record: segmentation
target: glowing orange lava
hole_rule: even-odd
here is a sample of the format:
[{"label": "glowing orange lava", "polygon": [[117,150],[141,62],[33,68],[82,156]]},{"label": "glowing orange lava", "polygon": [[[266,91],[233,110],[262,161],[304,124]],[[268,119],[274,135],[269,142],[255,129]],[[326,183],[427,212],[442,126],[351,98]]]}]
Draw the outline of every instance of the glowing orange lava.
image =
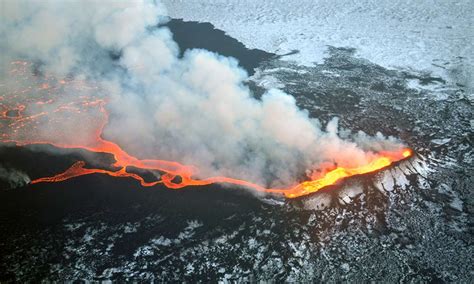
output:
[{"label": "glowing orange lava", "polygon": [[[291,187],[285,188],[265,188],[257,184],[248,181],[225,177],[218,176],[199,180],[192,177],[196,170],[191,166],[184,165],[174,162],[159,160],[139,160],[131,156],[124,151],[115,143],[98,138],[98,143],[96,147],[87,147],[64,145],[54,145],[61,148],[80,148],[99,153],[109,153],[113,155],[116,161],[113,166],[121,168],[116,171],[112,171],[101,169],[90,169],[84,168],[85,162],[81,161],[77,162],[63,173],[50,177],[40,178],[32,181],[32,183],[49,182],[58,182],[80,176],[97,173],[105,174],[116,177],[130,177],[139,181],[142,186],[153,186],[159,183],[163,183],[167,187],[171,189],[176,189],[189,186],[207,185],[217,183],[223,183],[236,185],[250,188],[262,192],[278,194],[282,194],[288,198],[294,198],[310,194],[316,192],[325,187],[332,185],[345,178],[356,175],[364,174],[376,171],[391,165],[395,161],[402,159],[398,154],[397,160],[390,157],[380,157],[363,166],[354,168],[345,168],[339,167],[326,173],[320,178],[314,180],[306,181]],[[139,175],[127,172],[126,168],[131,166],[142,169],[155,170],[165,172],[160,181],[147,182]],[[178,176],[181,177],[181,181],[178,183],[172,181]],[[406,157],[406,150],[400,156]],[[394,152],[391,157],[395,157]]]},{"label": "glowing orange lava", "polygon": [[410,157],[412,155],[412,151],[409,149],[405,149],[402,153],[403,157],[406,158]]},{"label": "glowing orange lava", "polygon": [[[108,114],[105,108],[106,101],[90,96],[76,96],[74,101],[51,108],[49,107],[56,102],[54,92],[60,92],[63,87],[68,85],[68,80],[58,80],[55,84],[43,82],[37,88],[38,92],[48,92],[43,95],[38,95],[33,98],[24,95],[28,92],[21,91],[2,98],[0,117],[0,128],[6,128],[10,130],[9,135],[5,130],[0,137],[0,142],[7,143],[14,143],[18,146],[36,144],[49,144],[58,148],[81,149],[96,153],[107,153],[112,155],[115,161],[112,165],[116,170],[97,169],[85,168],[85,161],[78,161],[65,171],[52,177],[43,177],[32,181],[33,184],[45,182],[60,182],[76,177],[92,174],[104,174],[116,177],[127,177],[135,179],[143,186],[153,186],[160,183],[171,189],[176,189],[191,186],[199,186],[217,183],[228,184],[249,188],[262,192],[284,195],[288,198],[294,198],[314,193],[327,186],[335,184],[341,180],[348,177],[377,171],[390,165],[394,162],[410,157],[413,152],[409,149],[403,149],[398,152],[383,152],[377,153],[377,157],[365,165],[352,168],[338,167],[326,172],[317,178],[284,188],[267,188],[249,181],[227,177],[219,176],[200,179],[194,178],[198,170],[194,166],[181,164],[177,162],[154,159],[139,159],[129,154],[117,144],[102,137],[103,130],[108,122]],[[84,129],[82,136],[88,136],[87,142],[76,139],[72,141],[70,135],[57,132],[53,132],[55,137],[47,136],[35,137],[32,133],[41,119],[50,118],[44,123],[61,123],[54,116],[63,112],[67,112],[70,119],[80,119]],[[145,181],[143,177],[138,174],[127,172],[128,167],[161,172],[161,179],[150,182]],[[90,116],[87,112],[91,109],[97,109],[100,115],[93,117],[100,121],[95,125],[86,121]],[[26,63],[19,61],[14,63],[16,73],[21,73],[23,69],[27,67]],[[88,91],[90,88],[77,81],[77,89]],[[24,113],[27,104],[31,107],[36,108],[27,115]],[[24,104],[16,103],[20,99]],[[4,102],[9,97],[11,101]],[[14,115],[7,115],[13,111]]]}]

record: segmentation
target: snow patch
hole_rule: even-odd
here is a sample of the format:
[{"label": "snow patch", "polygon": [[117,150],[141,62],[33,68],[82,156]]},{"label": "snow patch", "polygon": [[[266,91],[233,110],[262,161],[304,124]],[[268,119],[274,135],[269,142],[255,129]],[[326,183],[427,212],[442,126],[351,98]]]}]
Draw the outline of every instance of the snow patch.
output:
[{"label": "snow patch", "polygon": [[256,48],[281,55],[291,53],[281,58],[285,60],[292,60],[307,66],[312,66],[314,62],[322,63],[327,54],[327,46],[356,48],[356,55],[388,68],[402,68],[408,70],[424,70],[443,77],[455,76],[471,89],[474,71],[473,22],[474,7],[471,0],[441,1],[434,3],[430,1],[391,0],[373,1],[369,0],[355,1],[324,1],[302,0],[296,4],[292,1],[279,0],[269,1],[242,0],[244,1],[218,0],[184,1],[164,0],[170,16],[192,21],[209,22],[244,44],[249,48]]}]

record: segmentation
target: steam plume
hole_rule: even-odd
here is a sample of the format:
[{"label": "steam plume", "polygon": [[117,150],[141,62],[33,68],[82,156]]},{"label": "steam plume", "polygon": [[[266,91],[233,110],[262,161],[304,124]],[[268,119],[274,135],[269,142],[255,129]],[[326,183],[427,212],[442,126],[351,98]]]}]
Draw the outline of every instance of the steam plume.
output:
[{"label": "steam plume", "polygon": [[[87,91],[108,100],[109,121],[102,134],[136,156],[171,160],[193,165],[199,169],[198,176],[204,177],[220,175],[247,179],[266,186],[279,186],[292,184],[306,171],[310,176],[313,170],[329,163],[347,166],[357,166],[372,160],[375,151],[399,149],[401,145],[393,138],[387,139],[382,136],[368,137],[363,133],[342,138],[338,135],[337,119],[332,120],[324,129],[318,120],[309,117],[308,112],[298,108],[293,97],[277,89],[270,90],[257,100],[243,83],[247,76],[246,72],[239,68],[235,59],[223,57],[205,50],[190,50],[180,59],[178,49],[168,28],[157,26],[167,21],[165,6],[152,0],[119,1],[2,1],[2,16],[0,34],[2,76],[7,73],[10,61],[24,59],[35,63],[33,71],[58,77],[80,79],[97,88]],[[89,137],[86,132],[77,132],[77,122],[63,117],[60,129],[41,124],[36,130],[35,135],[86,141]],[[65,89],[60,101],[66,102],[75,100],[78,96],[77,89]],[[4,82],[5,89],[10,87],[9,82]]]},{"label": "steam plume", "polygon": [[2,181],[9,185],[10,188],[15,188],[23,186],[27,184],[31,181],[28,175],[21,171],[11,168],[6,168],[1,165],[0,166],[0,181]]}]

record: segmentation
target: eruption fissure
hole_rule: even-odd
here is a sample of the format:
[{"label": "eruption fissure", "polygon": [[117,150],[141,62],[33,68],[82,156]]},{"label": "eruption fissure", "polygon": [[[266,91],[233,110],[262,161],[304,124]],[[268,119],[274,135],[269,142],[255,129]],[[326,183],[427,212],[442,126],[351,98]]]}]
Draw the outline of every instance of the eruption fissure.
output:
[{"label": "eruption fissure", "polygon": [[[218,176],[201,179],[192,178],[199,171],[194,166],[181,164],[177,162],[154,159],[139,159],[129,154],[117,144],[102,138],[102,132],[108,121],[108,113],[106,109],[106,100],[94,99],[90,101],[83,101],[80,105],[84,107],[97,107],[102,115],[101,122],[95,131],[93,141],[87,145],[58,143],[51,141],[17,140],[4,138],[0,141],[4,143],[13,143],[19,146],[38,144],[48,144],[58,148],[81,149],[96,153],[103,153],[112,154],[115,162],[111,165],[119,170],[110,170],[94,168],[85,168],[85,161],[79,161],[73,164],[70,168],[59,174],[49,177],[39,178],[31,181],[32,184],[48,182],[61,182],[76,177],[93,174],[104,174],[115,177],[128,177],[139,181],[142,186],[148,187],[162,184],[171,189],[177,189],[190,186],[200,186],[218,183],[234,185],[253,189],[263,193],[281,194],[288,198],[294,198],[313,193],[325,187],[335,184],[342,179],[352,176],[373,172],[386,167],[396,161],[411,156],[411,150],[405,149],[400,152],[391,152],[379,153],[380,156],[364,166],[351,168],[337,167],[322,174],[318,178],[283,188],[266,188],[250,181],[222,176]],[[143,177],[138,174],[127,172],[127,166],[145,170],[149,170],[162,172],[161,180],[146,182]],[[33,122],[41,116],[49,116],[45,111],[29,116],[10,117],[5,115],[1,118],[13,121],[7,125],[11,127],[18,125],[24,126],[25,121]],[[181,180],[178,184],[172,181],[179,176]],[[81,113],[75,106],[68,109]],[[61,106],[52,112],[54,113],[66,107]],[[25,110],[24,105],[20,109]]]}]

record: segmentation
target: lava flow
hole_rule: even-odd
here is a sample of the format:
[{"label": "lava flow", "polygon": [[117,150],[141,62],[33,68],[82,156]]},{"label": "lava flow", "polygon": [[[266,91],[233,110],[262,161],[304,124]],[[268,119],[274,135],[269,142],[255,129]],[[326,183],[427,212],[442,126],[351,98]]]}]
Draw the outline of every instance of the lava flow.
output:
[{"label": "lava flow", "polygon": [[[194,178],[198,171],[194,166],[186,165],[171,161],[152,159],[140,159],[129,154],[117,144],[103,138],[103,130],[108,122],[108,113],[105,107],[107,102],[90,95],[75,96],[73,100],[63,103],[57,95],[65,85],[74,85],[78,92],[86,87],[82,83],[59,80],[56,85],[45,82],[10,95],[0,98],[1,115],[0,120],[0,128],[6,128],[10,130],[8,134],[5,130],[0,138],[0,142],[7,143],[13,143],[19,146],[35,144],[49,144],[58,148],[81,149],[95,153],[104,153],[111,154],[115,161],[111,166],[117,170],[111,170],[85,167],[86,163],[82,161],[77,162],[64,172],[51,177],[43,177],[32,181],[32,184],[46,182],[61,182],[75,177],[92,174],[104,174],[116,177],[127,177],[137,179],[142,186],[153,186],[160,183],[171,189],[176,189],[191,186],[199,186],[217,183],[228,184],[250,188],[262,192],[282,195],[288,198],[294,198],[313,193],[327,186],[332,185],[347,177],[374,172],[386,167],[397,161],[410,157],[413,151],[407,149],[403,149],[397,152],[379,152],[374,159],[365,165],[352,168],[337,167],[327,171],[317,178],[284,188],[267,188],[252,182],[235,178],[218,176],[201,179]],[[70,133],[60,127],[65,115],[59,119],[54,116],[66,112],[68,118],[75,121],[81,121],[81,137],[88,137],[84,140],[76,139],[74,132]],[[126,171],[129,167],[152,171],[159,171],[162,179],[150,182],[145,181],[141,175]],[[51,123],[50,131],[55,135],[40,134],[36,135],[35,129],[39,123]],[[28,92],[35,87],[38,92],[34,98],[27,96]],[[16,72],[20,72],[26,63],[20,62],[16,64]],[[18,104],[18,98],[22,99],[22,104]],[[30,107],[28,114],[23,113]]]}]

